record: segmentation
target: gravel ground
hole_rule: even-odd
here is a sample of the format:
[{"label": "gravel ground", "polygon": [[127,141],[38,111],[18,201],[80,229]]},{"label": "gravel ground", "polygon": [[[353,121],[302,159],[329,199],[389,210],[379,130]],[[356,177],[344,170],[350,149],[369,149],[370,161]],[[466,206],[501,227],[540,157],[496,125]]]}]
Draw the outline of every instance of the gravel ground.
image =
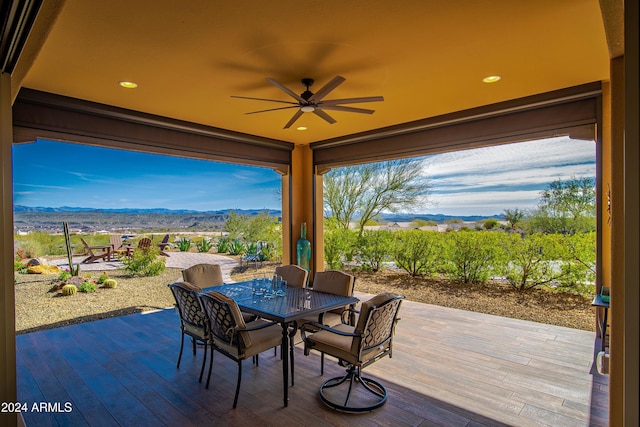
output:
[{"label": "gravel ground", "polygon": [[[595,331],[595,313],[589,298],[538,290],[519,292],[502,283],[492,283],[484,285],[456,283],[443,280],[420,278],[412,278],[401,272],[386,270],[375,274],[356,272],[356,291],[374,294],[384,291],[393,291],[404,295],[410,300],[449,307],[591,331]],[[117,280],[118,286],[114,289],[99,288],[93,293],[79,293],[74,296],[65,297],[56,292],[49,291],[57,281],[57,275],[16,274],[16,333],[24,333],[77,323],[173,306],[174,301],[167,284],[181,279],[181,268],[167,268],[161,276],[134,278],[126,276],[123,270],[108,270],[109,277]],[[265,273],[272,273],[276,264],[264,263],[260,269],[234,267],[229,274],[232,280],[239,281]],[[101,272],[90,272],[95,280]]]}]

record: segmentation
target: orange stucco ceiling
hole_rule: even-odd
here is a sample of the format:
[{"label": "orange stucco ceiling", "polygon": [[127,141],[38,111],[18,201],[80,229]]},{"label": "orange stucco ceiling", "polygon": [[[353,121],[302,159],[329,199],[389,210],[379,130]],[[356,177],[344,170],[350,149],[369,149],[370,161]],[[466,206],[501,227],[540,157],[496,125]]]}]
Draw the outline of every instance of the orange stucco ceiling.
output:
[{"label": "orange stucco ceiling", "polygon": [[[124,0],[103,1],[67,0],[47,39],[23,81],[25,87],[235,131],[301,144],[329,139],[590,82],[609,79],[609,57],[598,0],[481,0],[463,1],[421,0],[364,0],[308,2],[249,0],[237,2],[226,1]],[[338,74],[347,79],[325,99],[383,95],[386,101],[351,106],[376,109],[373,115],[338,112],[329,112],[338,122],[330,125],[312,113],[305,113],[295,124],[307,126],[309,130],[282,129],[295,110],[285,110],[249,115],[245,112],[283,106],[279,104],[230,98],[235,95],[291,101],[287,95],[264,79],[270,76],[300,94],[304,89],[299,80],[307,76],[316,79],[315,91]],[[130,91],[117,86],[122,79],[138,82],[139,88]],[[493,84],[482,83],[483,76],[499,74],[503,80]]]}]

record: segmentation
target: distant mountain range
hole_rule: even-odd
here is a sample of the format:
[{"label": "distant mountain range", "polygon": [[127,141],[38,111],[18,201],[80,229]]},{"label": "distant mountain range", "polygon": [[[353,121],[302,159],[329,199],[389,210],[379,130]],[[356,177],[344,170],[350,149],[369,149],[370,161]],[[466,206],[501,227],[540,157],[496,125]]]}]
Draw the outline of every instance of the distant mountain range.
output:
[{"label": "distant mountain range", "polygon": [[[203,217],[214,216],[219,218],[222,216],[226,216],[233,212],[244,215],[256,215],[265,211],[265,209],[227,209],[211,211],[201,211],[182,209],[148,208],[124,208],[104,209],[80,207],[70,207],[66,206],[58,207],[31,207],[19,205],[14,205],[14,214],[40,213],[63,214],[89,214],[98,215],[102,214],[109,215],[113,214],[136,215],[168,215],[194,217],[192,216]],[[394,214],[383,214],[382,217],[385,221],[394,222],[410,222],[414,220],[423,220],[428,221],[443,222],[454,219],[470,222],[480,221],[490,218],[503,219],[502,215],[483,216],[479,215],[454,216],[450,215],[438,214],[403,213],[398,213]],[[266,211],[273,216],[281,216],[281,210],[267,209]]]},{"label": "distant mountain range", "polygon": [[[178,215],[190,214],[203,215],[227,215],[231,212],[235,212],[239,214],[251,215],[261,213],[266,209],[228,209],[212,211],[201,211],[181,209],[176,210],[161,208],[112,208],[114,209],[102,208],[70,207],[66,206],[58,207],[31,207],[19,205],[14,205],[14,213],[36,212],[49,213],[74,212],[87,212],[111,214],[155,214]],[[267,209],[270,215],[280,215],[282,211],[278,210]]]}]

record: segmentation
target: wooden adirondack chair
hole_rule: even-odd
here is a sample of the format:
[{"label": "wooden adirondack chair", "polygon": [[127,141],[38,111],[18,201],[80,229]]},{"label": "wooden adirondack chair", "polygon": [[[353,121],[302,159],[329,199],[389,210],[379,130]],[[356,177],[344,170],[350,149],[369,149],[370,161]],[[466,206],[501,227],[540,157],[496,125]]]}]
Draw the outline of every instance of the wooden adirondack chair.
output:
[{"label": "wooden adirondack chair", "polygon": [[[98,245],[90,246],[82,237],[81,240],[88,255],[88,257],[81,262],[84,263],[92,263],[98,260],[102,259],[106,261],[110,261],[111,251],[111,245]],[[96,252],[100,250],[102,252]]]}]

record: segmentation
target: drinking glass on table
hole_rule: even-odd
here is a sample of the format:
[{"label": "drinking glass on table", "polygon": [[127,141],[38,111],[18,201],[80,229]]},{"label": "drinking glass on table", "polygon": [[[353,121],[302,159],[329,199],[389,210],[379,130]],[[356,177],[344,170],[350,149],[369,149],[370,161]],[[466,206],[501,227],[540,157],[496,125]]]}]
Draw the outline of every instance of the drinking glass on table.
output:
[{"label": "drinking glass on table", "polygon": [[263,288],[262,281],[256,278],[254,278],[252,282],[252,287],[253,303],[257,303],[264,296],[264,292]]}]

